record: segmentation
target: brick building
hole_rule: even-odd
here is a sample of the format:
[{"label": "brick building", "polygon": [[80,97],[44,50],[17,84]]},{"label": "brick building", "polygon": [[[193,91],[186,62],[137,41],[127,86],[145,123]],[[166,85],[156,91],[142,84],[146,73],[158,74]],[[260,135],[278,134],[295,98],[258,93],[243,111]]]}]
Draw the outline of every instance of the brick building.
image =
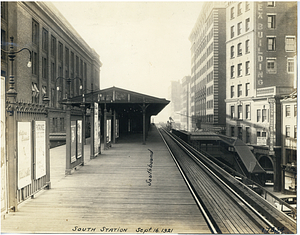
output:
[{"label": "brick building", "polygon": [[[49,112],[51,127],[50,132],[65,132],[65,116],[64,107],[58,102],[66,97],[68,88],[66,82],[67,77],[72,79],[70,91],[70,97],[90,92],[92,89],[99,90],[100,78],[100,71],[101,63],[98,55],[80,36],[54,6],[49,2],[5,2],[1,1],[1,76],[5,77],[7,91],[11,64],[8,59],[7,54],[3,50],[9,50],[10,37],[14,37],[14,49],[18,50],[25,47],[31,51],[31,58],[32,64],[31,68],[26,67],[29,57],[29,53],[25,50],[17,54],[14,61],[14,71],[15,88],[17,92],[17,100],[21,100],[26,102],[42,104],[44,97],[50,97],[50,107]],[[63,79],[56,79],[59,77],[63,77]],[[80,78],[83,81],[81,86]]]},{"label": "brick building", "polygon": [[292,92],[296,75],[295,69],[296,59],[297,11],[297,2],[262,1],[262,2],[247,1],[243,2],[227,2],[226,13],[226,65],[227,69],[226,76],[226,129],[227,135],[240,138],[246,143],[253,147],[253,151],[262,167],[267,171],[267,181],[274,184],[274,190],[279,192],[281,182],[280,178],[281,136],[281,107],[280,100],[282,96]]}]

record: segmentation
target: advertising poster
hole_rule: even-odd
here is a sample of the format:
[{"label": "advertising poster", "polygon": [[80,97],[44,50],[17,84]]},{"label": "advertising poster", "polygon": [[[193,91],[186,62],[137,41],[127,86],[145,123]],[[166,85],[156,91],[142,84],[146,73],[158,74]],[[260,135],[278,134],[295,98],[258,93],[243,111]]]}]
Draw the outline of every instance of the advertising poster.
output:
[{"label": "advertising poster", "polygon": [[46,121],[35,121],[35,153],[36,165],[35,173],[36,171],[35,178],[38,179],[42,177],[42,176],[46,175]]},{"label": "advertising poster", "polygon": [[82,156],[82,120],[77,120],[77,158],[83,157]]},{"label": "advertising poster", "polygon": [[71,163],[75,162],[76,160],[76,121],[71,121]]},{"label": "advertising poster", "polygon": [[31,126],[31,122],[18,122],[17,134],[18,148],[18,189],[20,189],[30,184],[31,184],[31,175],[32,169],[31,169],[32,147],[31,131],[32,132]]},{"label": "advertising poster", "polygon": [[1,77],[0,89],[1,95],[1,106],[0,110],[1,114],[0,119],[1,117],[1,129],[0,142],[1,160],[1,211],[2,213],[5,209],[6,211],[6,159],[5,150],[6,152],[5,145],[5,77]]},{"label": "advertising poster", "polygon": [[94,103],[94,156],[98,155],[99,151],[99,146],[100,142],[99,138],[98,121],[98,103]]},{"label": "advertising poster", "polygon": [[110,142],[111,142],[111,120],[107,120],[107,138],[108,136],[107,141]]},{"label": "advertising poster", "polygon": [[119,121],[120,120],[116,119],[116,131],[115,135],[116,133],[116,138],[119,138]]}]

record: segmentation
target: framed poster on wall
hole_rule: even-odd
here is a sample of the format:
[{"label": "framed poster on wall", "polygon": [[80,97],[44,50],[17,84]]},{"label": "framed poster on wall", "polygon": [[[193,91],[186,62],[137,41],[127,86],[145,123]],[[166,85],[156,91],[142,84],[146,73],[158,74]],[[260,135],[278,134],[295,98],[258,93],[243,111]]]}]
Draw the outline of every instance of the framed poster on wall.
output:
[{"label": "framed poster on wall", "polygon": [[71,121],[71,163],[75,162],[76,160],[76,121]]},{"label": "framed poster on wall", "polygon": [[35,154],[35,163],[36,161],[35,168],[35,179],[38,179],[45,175],[46,175],[46,121],[36,121],[34,122],[35,134],[35,140],[34,144]]},{"label": "framed poster on wall", "polygon": [[97,156],[99,153],[99,146],[100,142],[99,138],[98,121],[98,103],[94,103],[94,156]]},{"label": "framed poster on wall", "polygon": [[82,120],[77,120],[77,158],[83,157],[82,156]]},{"label": "framed poster on wall", "polygon": [[17,153],[18,159],[18,189],[20,189],[30,184],[31,184],[32,160],[32,138],[31,134],[32,130],[31,126],[31,122],[18,122],[17,129],[17,134],[18,148]]},{"label": "framed poster on wall", "polygon": [[107,120],[107,138],[108,136],[107,141],[110,142],[111,142],[111,119]]}]

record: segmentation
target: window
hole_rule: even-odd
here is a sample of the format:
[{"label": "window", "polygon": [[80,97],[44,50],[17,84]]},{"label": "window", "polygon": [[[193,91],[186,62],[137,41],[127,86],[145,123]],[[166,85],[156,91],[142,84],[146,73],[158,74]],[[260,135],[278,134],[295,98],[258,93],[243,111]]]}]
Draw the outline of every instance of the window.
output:
[{"label": "window", "polygon": [[290,111],[291,113],[290,106],[290,105],[286,105],[286,117],[290,117],[291,115],[291,114]]},{"label": "window", "polygon": [[234,96],[234,86],[231,86],[231,98],[235,97]]},{"label": "window", "polygon": [[231,58],[234,58],[234,46],[231,46]]},{"label": "window", "polygon": [[56,79],[55,75],[56,77],[56,67],[54,62],[52,62],[51,65],[51,79],[53,83]]},{"label": "window", "polygon": [[235,127],[233,126],[231,126],[231,136],[234,137],[235,135],[234,131]]},{"label": "window", "polygon": [[233,106],[231,106],[231,119],[234,119],[235,115],[235,107]]},{"label": "window", "polygon": [[32,54],[32,74],[37,75],[38,73],[38,58],[37,53],[33,51]]},{"label": "window", "polygon": [[238,97],[242,96],[242,85],[240,83],[238,86]]},{"label": "window", "polygon": [[250,40],[246,40],[245,43],[245,53],[250,53]]},{"label": "window", "polygon": [[231,78],[234,78],[234,72],[235,74],[234,67],[234,66],[231,66]]},{"label": "window", "polygon": [[268,51],[275,51],[276,47],[275,46],[275,41],[276,43],[275,37],[267,37],[267,45]]},{"label": "window", "polygon": [[42,76],[45,80],[47,77],[47,58],[43,57],[42,60]]},{"label": "window", "polygon": [[238,46],[238,56],[241,56],[242,54],[242,43],[239,43]]},{"label": "window", "polygon": [[287,58],[287,72],[290,73],[294,73],[294,58]]},{"label": "window", "polygon": [[250,83],[246,83],[246,94],[244,95],[249,96],[250,92]]},{"label": "window", "polygon": [[238,30],[237,35],[240,35],[242,30],[242,22],[239,22],[238,25]]},{"label": "window", "polygon": [[242,105],[238,105],[238,119],[240,120],[244,119],[243,118]]},{"label": "window", "polygon": [[266,109],[262,109],[262,122],[265,122],[267,119],[267,110]]},{"label": "window", "polygon": [[239,64],[238,65],[238,77],[242,76],[242,63],[241,63]]},{"label": "window", "polygon": [[260,122],[261,120],[261,111],[259,108],[257,111],[257,122]]},{"label": "window", "polygon": [[298,116],[297,115],[297,105],[294,105],[294,117]]},{"label": "window", "polygon": [[250,5],[249,1],[245,1],[245,9],[246,11],[250,10]]},{"label": "window", "polygon": [[242,127],[238,127],[238,138],[241,139],[242,139],[242,133],[243,135]]},{"label": "window", "polygon": [[234,26],[231,26],[231,38],[235,37],[234,36]]},{"label": "window", "polygon": [[63,45],[60,41],[59,43],[58,54],[58,60],[61,61],[63,60]]},{"label": "window", "polygon": [[[6,54],[8,53],[6,53],[2,50],[6,50],[7,41],[6,38],[6,31],[5,31],[1,29],[1,50],[2,48],[1,53],[1,59],[4,60],[6,59]],[[1,4],[3,3],[2,1]]]},{"label": "window", "polygon": [[286,137],[290,137],[290,126],[288,125],[286,125]]},{"label": "window", "polygon": [[245,31],[248,31],[250,28],[250,18],[247,18],[245,22]]},{"label": "window", "polygon": [[261,131],[262,137],[266,137],[266,132],[262,131],[262,133]]},{"label": "window", "polygon": [[246,143],[250,143],[251,134],[250,131],[250,127],[246,127]]},{"label": "window", "polygon": [[267,4],[268,7],[275,7],[275,1],[268,1]]},{"label": "window", "polygon": [[274,15],[268,15],[267,18],[268,22],[267,26],[268,24],[268,29],[275,29],[275,24],[276,16]]},{"label": "window", "polygon": [[248,75],[250,74],[250,61],[246,61],[245,66],[245,74]]},{"label": "window", "polygon": [[235,18],[234,17],[234,7],[232,7],[231,9],[231,13],[230,16],[231,14],[231,19]]},{"label": "window", "polygon": [[294,138],[297,138],[297,125],[295,125],[294,128]]},{"label": "window", "polygon": [[42,34],[42,49],[46,51],[48,50],[48,31],[44,28],[43,27]]},{"label": "window", "polygon": [[38,45],[39,39],[39,24],[35,21],[33,19],[32,26],[32,43]]},{"label": "window", "polygon": [[246,105],[246,119],[251,119],[250,106],[251,105]]},{"label": "window", "polygon": [[51,39],[51,56],[55,57],[56,55],[56,39],[52,34]]},{"label": "window", "polygon": [[241,15],[242,13],[242,3],[241,1],[238,5],[238,15]]},{"label": "window", "polygon": [[267,64],[266,62],[267,70],[266,69],[267,73],[271,74],[275,74],[277,73],[277,69],[276,58],[267,58]]},{"label": "window", "polygon": [[286,36],[285,41],[285,48],[286,52],[295,52],[296,50],[296,43],[295,36]]}]

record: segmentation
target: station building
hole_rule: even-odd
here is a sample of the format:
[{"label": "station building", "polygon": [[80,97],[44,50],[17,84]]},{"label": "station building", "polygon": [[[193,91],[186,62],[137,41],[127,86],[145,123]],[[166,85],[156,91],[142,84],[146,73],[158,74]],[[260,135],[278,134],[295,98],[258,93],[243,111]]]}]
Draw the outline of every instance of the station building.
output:
[{"label": "station building", "polygon": [[253,151],[262,167],[267,171],[267,182],[274,183],[274,191],[280,191],[281,179],[280,174],[282,134],[281,105],[280,101],[284,95],[290,94],[295,87],[296,73],[295,67],[296,61],[297,9],[297,2],[262,1],[262,2],[249,1],[243,2],[227,2],[226,11],[226,68],[228,68],[226,72],[226,131],[228,136],[236,137],[253,147]]},{"label": "station building", "polygon": [[225,85],[226,67],[225,46],[226,31],[225,29],[226,25],[225,20],[226,11],[224,2],[205,2],[193,29],[189,37],[191,44],[191,112],[193,123],[193,128],[196,128],[196,123],[201,121],[201,129],[212,130],[216,127],[224,129],[226,120],[224,115],[225,111]]},{"label": "station building", "polygon": [[[6,83],[6,92],[9,88],[9,80],[11,65],[7,55],[4,51],[8,51],[10,46],[11,37],[13,37],[14,51],[24,48],[28,49],[16,54],[13,64],[14,70],[15,89],[18,93],[16,99],[25,102],[39,104],[43,103],[44,98],[50,98],[49,111],[51,133],[62,132],[66,132],[65,121],[65,107],[58,102],[67,97],[68,88],[67,79],[70,78],[70,97],[89,92],[92,90],[99,90],[100,78],[100,70],[101,64],[99,56],[81,37],[56,8],[49,2],[24,2],[20,1],[12,2],[5,2],[1,1],[1,76],[5,77]],[[26,67],[31,56],[31,68]]]}]

